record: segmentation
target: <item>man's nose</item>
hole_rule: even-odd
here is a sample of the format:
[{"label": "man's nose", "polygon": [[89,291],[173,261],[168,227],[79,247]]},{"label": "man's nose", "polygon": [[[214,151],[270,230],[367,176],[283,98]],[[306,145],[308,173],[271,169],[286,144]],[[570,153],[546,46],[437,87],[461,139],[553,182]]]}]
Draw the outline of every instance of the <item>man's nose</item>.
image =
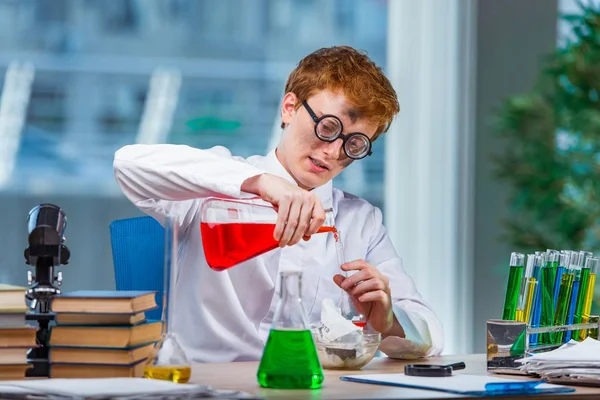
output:
[{"label": "man's nose", "polygon": [[324,153],[331,158],[335,159],[339,159],[342,155],[343,149],[342,151],[343,142],[342,138],[339,138],[331,142],[325,142]]}]

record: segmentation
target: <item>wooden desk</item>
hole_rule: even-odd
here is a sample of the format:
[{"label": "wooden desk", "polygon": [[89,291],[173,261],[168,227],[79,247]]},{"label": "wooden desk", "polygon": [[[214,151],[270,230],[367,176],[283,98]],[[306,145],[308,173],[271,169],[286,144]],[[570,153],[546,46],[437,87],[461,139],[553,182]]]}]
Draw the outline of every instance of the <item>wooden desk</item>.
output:
[{"label": "wooden desk", "polygon": [[[264,389],[259,386],[256,379],[256,374],[258,366],[258,362],[220,363],[194,364],[190,383],[206,384],[211,386],[215,389],[227,389],[243,391],[255,396],[265,398],[322,399],[436,399],[459,398],[471,399],[475,397],[467,397],[441,392],[402,388],[341,381],[339,377],[343,375],[377,373],[401,373],[405,364],[414,363],[415,361],[394,360],[387,358],[376,358],[360,371],[340,371],[324,370],[325,378],[322,388],[317,390],[284,390]],[[483,375],[487,374],[485,355],[479,354],[462,356],[445,356],[416,361],[420,363],[443,364],[464,361],[467,369],[454,372],[461,373]],[[585,399],[600,398],[600,388],[576,387],[576,392],[568,394],[569,399]],[[539,396],[544,399],[555,399],[566,398],[566,394]],[[505,398],[513,400],[531,399],[531,396],[511,396]],[[527,377],[503,375],[511,379],[528,379]],[[497,400],[501,397],[492,397]]]}]

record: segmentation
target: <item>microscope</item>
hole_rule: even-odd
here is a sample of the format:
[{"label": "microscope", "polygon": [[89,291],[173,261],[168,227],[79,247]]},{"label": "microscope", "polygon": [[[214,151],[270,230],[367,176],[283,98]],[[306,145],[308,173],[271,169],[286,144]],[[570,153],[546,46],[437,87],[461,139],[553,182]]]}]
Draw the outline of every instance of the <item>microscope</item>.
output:
[{"label": "microscope", "polygon": [[42,204],[33,208],[28,214],[28,241],[29,245],[24,252],[26,264],[35,267],[35,275],[28,271],[27,278],[29,287],[26,292],[26,298],[30,301],[29,306],[30,310],[26,315],[26,321],[36,321],[38,326],[36,337],[37,347],[30,350],[28,354],[28,362],[34,366],[27,371],[26,376],[31,377],[49,377],[49,371],[48,344],[50,331],[49,326],[54,319],[54,314],[50,312],[50,304],[52,297],[61,293],[57,286],[62,284],[62,272],[58,272],[55,277],[55,267],[67,264],[70,257],[70,251],[64,244],[65,239],[64,234],[66,227],[66,216],[61,208],[52,204]]}]

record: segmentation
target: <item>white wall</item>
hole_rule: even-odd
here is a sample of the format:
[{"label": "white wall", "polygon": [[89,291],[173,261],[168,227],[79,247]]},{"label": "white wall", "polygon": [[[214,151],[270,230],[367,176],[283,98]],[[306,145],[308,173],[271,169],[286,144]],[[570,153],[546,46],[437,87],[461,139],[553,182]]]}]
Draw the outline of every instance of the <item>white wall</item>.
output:
[{"label": "white wall", "polygon": [[390,132],[386,135],[385,216],[392,240],[404,260],[405,266],[426,301],[431,304],[440,318],[444,327],[446,340],[445,353],[466,352],[472,340],[468,334],[471,330],[472,218],[473,151],[475,30],[476,2],[471,0],[406,0],[389,2],[388,74],[399,95],[401,111]]}]

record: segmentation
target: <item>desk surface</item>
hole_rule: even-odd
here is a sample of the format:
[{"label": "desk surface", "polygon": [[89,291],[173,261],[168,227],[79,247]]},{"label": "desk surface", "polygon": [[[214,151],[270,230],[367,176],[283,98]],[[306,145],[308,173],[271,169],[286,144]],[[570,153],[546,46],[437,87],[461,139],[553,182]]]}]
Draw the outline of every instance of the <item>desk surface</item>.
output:
[{"label": "desk surface", "polygon": [[[215,389],[227,389],[243,391],[252,395],[265,398],[279,398],[284,397],[298,399],[391,399],[419,399],[474,398],[435,391],[429,391],[341,381],[339,377],[343,375],[358,374],[391,373],[401,373],[405,364],[414,363],[415,361],[394,360],[387,358],[376,358],[360,371],[339,371],[325,370],[325,380],[321,389],[315,390],[282,390],[264,389],[259,386],[256,379],[257,362],[219,363],[198,364],[193,366],[191,379],[190,383],[206,384],[211,386]],[[462,361],[466,362],[466,369],[455,373],[462,373],[482,375],[487,374],[486,367],[486,360],[484,354],[459,356],[443,356],[418,361],[418,363],[444,364]],[[600,398],[600,388],[580,387],[575,387],[577,391],[569,394],[569,399],[592,398]],[[554,399],[565,398],[565,394],[539,396],[545,399]],[[493,375],[518,380],[529,378],[520,376]],[[531,399],[531,397],[511,396],[510,400]]]}]

